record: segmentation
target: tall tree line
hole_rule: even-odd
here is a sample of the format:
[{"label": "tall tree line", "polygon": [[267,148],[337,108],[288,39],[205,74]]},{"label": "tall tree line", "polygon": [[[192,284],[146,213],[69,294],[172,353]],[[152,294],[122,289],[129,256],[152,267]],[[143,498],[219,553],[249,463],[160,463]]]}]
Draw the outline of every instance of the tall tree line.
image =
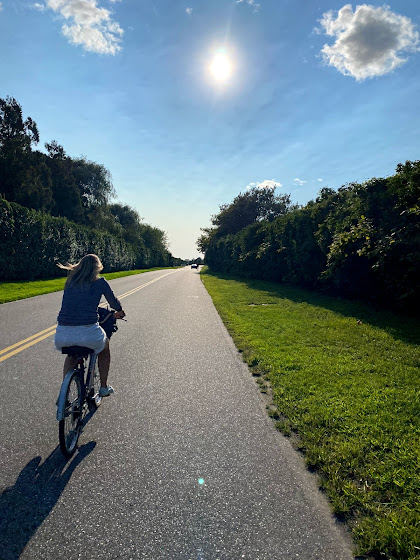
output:
[{"label": "tall tree line", "polygon": [[363,298],[410,312],[419,308],[420,248],[420,161],[408,161],[398,165],[393,176],[385,178],[375,178],[361,184],[352,182],[336,190],[329,188],[321,189],[317,198],[302,206],[293,205],[287,195],[276,197],[273,189],[262,191],[255,188],[237,196],[232,203],[221,206],[219,213],[212,217],[212,227],[204,229],[196,244],[205,254],[205,262],[214,270],[250,277],[286,282],[310,288],[321,289],[347,297]]},{"label": "tall tree line", "polygon": [[168,244],[165,232],[147,224],[143,223],[137,211],[128,205],[112,202],[116,194],[110,173],[104,165],[93,162],[84,157],[72,157],[67,154],[62,146],[54,140],[45,144],[46,154],[33,148],[39,143],[39,131],[36,123],[29,117],[24,120],[21,105],[12,96],[0,100],[0,196],[10,202],[57,217],[65,218],[77,224],[114,235],[128,243],[140,254],[147,252],[152,255],[153,266],[158,266],[173,258],[168,249]]}]

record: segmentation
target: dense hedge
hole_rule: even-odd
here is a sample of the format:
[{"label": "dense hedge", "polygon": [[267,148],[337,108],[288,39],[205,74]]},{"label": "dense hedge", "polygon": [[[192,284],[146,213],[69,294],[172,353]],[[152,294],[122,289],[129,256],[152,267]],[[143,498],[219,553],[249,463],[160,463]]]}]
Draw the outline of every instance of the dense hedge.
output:
[{"label": "dense hedge", "polygon": [[64,218],[58,218],[8,202],[0,197],[0,280],[29,280],[56,277],[64,274],[55,264],[59,263],[76,262],[86,253],[95,253],[100,257],[106,272],[139,268],[147,268],[153,266],[169,266],[173,265],[170,253],[163,251],[157,252],[145,247],[136,247],[115,236],[78,225]]},{"label": "dense hedge", "polygon": [[352,183],[337,190],[324,189],[318,198],[303,207],[293,209],[271,222],[261,221],[249,225],[237,233],[221,236],[217,228],[210,230],[206,243],[205,261],[213,270],[232,273],[243,276],[288,282],[310,288],[325,289],[345,297],[364,298],[411,312],[419,307],[420,249],[420,161],[398,165],[395,176],[384,179],[373,179],[362,184]]}]

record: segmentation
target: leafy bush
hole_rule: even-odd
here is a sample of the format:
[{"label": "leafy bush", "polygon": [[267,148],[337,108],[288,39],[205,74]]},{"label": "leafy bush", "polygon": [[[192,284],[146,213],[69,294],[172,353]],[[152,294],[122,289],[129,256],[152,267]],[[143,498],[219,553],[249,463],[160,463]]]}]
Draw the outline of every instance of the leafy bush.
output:
[{"label": "leafy bush", "polygon": [[419,308],[418,281],[420,274],[420,161],[397,165],[396,175],[385,179],[373,179],[362,184],[352,183],[337,190],[322,189],[318,198],[303,207],[285,206],[282,212],[271,220],[255,219],[238,231],[226,234],[223,220],[226,214],[235,215],[235,208],[245,195],[240,195],[229,205],[222,205],[220,214],[212,217],[213,228],[204,229],[197,243],[205,252],[205,262],[215,271],[233,273],[246,277],[282,281],[309,288],[321,288],[346,297],[364,298],[399,309],[412,311]]},{"label": "leafy bush", "polygon": [[84,255],[88,253],[94,253],[99,255],[106,271],[126,270],[134,268],[142,268],[137,264],[141,258],[132,246],[120,238],[75,224],[64,218],[56,218],[40,212],[23,207],[0,198],[0,235],[2,241],[0,245],[0,257],[2,264],[0,275],[0,280],[29,280],[56,277],[64,273],[55,265],[59,262],[76,262]]}]

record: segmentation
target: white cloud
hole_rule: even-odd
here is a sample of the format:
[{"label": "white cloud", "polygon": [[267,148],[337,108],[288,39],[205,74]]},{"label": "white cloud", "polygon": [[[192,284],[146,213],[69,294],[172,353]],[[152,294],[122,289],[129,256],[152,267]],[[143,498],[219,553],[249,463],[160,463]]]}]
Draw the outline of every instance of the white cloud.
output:
[{"label": "white cloud", "polygon": [[41,12],[45,11],[45,4],[35,3],[34,3],[32,7]]},{"label": "white cloud", "polygon": [[191,7],[187,7],[186,9],[186,13],[189,15],[191,15],[193,11],[193,8]]},{"label": "white cloud", "polygon": [[294,181],[295,182],[300,186],[304,185],[307,181],[303,180],[298,179],[300,178],[295,178]]},{"label": "white cloud", "polygon": [[97,6],[96,0],[46,0],[46,6],[55,12],[60,14],[64,19],[68,20],[69,24],[65,23],[62,27],[62,31],[64,35],[71,43],[82,46],[85,50],[102,54],[110,54],[114,55],[121,50],[121,38],[123,31],[119,24],[111,18],[111,12],[104,8]]},{"label": "white cloud", "polygon": [[1,1],[0,4],[0,11],[2,11],[3,7]]},{"label": "white cloud", "polygon": [[277,183],[274,179],[272,180],[266,180],[262,182],[257,184],[256,187],[257,188],[263,189],[264,188],[274,188],[283,186],[278,182]]},{"label": "white cloud", "polygon": [[322,178],[318,178],[317,180],[318,182],[322,182],[324,180]]},{"label": "white cloud", "polygon": [[262,5],[258,3],[254,0],[236,0],[236,3],[240,3],[245,2],[254,8],[254,12],[260,11],[259,10],[261,6]]},{"label": "white cloud", "polygon": [[336,18],[334,10],[324,13],[320,22],[326,35],[336,38],[334,45],[324,45],[321,52],[326,63],[337,68],[342,74],[355,77],[359,81],[370,77],[386,75],[408,60],[402,57],[402,53],[418,51],[419,35],[410,19],[392,12],[388,6],[376,7],[367,4],[357,5],[354,14],[350,3],[339,9]]}]

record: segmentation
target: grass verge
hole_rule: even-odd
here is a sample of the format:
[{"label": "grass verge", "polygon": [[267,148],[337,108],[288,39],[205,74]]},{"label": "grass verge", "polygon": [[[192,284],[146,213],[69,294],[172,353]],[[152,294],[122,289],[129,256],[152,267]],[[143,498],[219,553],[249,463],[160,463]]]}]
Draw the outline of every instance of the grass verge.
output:
[{"label": "grass verge", "polygon": [[271,384],[274,406],[269,408],[270,415],[277,420],[277,427],[286,435],[293,435],[292,441],[304,455],[308,466],[319,474],[321,486],[328,496],[338,517],[347,523],[353,534],[358,554],[377,559],[420,560],[420,350],[419,343],[420,322],[412,318],[400,317],[386,311],[376,311],[362,304],[340,300],[275,283],[252,281],[202,271],[202,279],[234,341],[262,385]]},{"label": "grass verge", "polygon": [[[45,294],[58,291],[63,290],[66,278],[60,278],[45,280],[18,282],[0,282],[0,304],[3,303],[24,299],[38,295]],[[156,270],[164,270],[171,267],[157,267],[155,268],[107,273],[101,275],[108,280],[133,275]]]}]

